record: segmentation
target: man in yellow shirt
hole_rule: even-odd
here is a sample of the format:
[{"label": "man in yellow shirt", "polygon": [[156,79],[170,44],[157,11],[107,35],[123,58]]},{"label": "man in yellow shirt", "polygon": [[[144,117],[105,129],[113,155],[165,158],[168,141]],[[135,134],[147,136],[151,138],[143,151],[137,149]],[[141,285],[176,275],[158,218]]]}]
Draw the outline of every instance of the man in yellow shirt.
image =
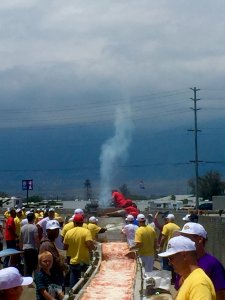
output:
[{"label": "man in yellow shirt", "polygon": [[138,224],[139,228],[135,231],[135,245],[130,247],[131,251],[133,249],[138,249],[138,253],[141,259],[145,272],[151,272],[153,269],[153,267],[155,255],[157,244],[157,238],[155,230],[150,226],[146,226],[146,219],[144,215],[140,213],[137,217]]},{"label": "man in yellow shirt", "polygon": [[[175,224],[175,216],[172,214],[168,214],[165,218],[166,222],[167,223],[163,226],[161,234],[161,238],[159,242],[159,248],[160,252],[165,251],[168,241],[173,237],[173,233],[176,231],[180,230],[180,228],[179,226]],[[175,279],[175,275],[171,266],[169,265],[167,257],[163,258],[163,269],[172,272],[172,283]]]},{"label": "man in yellow shirt", "polygon": [[70,261],[70,287],[72,288],[78,281],[81,275],[81,272],[85,272],[88,267],[90,263],[90,253],[94,248],[94,244],[92,239],[91,232],[87,229],[82,227],[84,220],[84,216],[79,214],[75,214],[74,219],[75,227],[67,232],[64,238],[64,249],[68,251],[69,249]]},{"label": "man in yellow shirt", "polygon": [[167,257],[170,263],[173,267],[176,273],[183,277],[184,279],[183,283],[179,290],[177,295],[176,300],[216,300],[216,296],[214,287],[212,282],[210,279],[202,269],[198,267],[197,258],[196,248],[195,243],[186,237],[181,236],[177,236],[170,239],[168,243],[166,251],[159,254],[157,254],[161,257]]},{"label": "man in yellow shirt", "polygon": [[[62,237],[62,241],[63,241],[65,236],[67,232],[68,231],[76,226],[74,220],[75,215],[77,215],[78,214],[83,216],[84,218],[84,214],[83,210],[78,208],[74,210],[74,214],[70,219],[68,223],[64,225],[62,230],[60,234]],[[87,224],[85,223],[84,222],[82,227],[87,228]]]},{"label": "man in yellow shirt", "polygon": [[95,217],[93,216],[89,218],[89,222],[87,226],[87,229],[89,229],[91,233],[93,241],[94,240],[96,239],[96,235],[100,233],[103,233],[108,229],[104,228],[103,228],[97,225],[98,219]]},{"label": "man in yellow shirt", "polygon": [[41,212],[40,208],[37,208],[34,214],[35,214],[35,223],[36,223],[41,219],[42,219],[43,216],[41,216]]},{"label": "man in yellow shirt", "polygon": [[23,218],[22,215],[22,209],[18,208],[17,210],[16,208],[16,218],[15,216],[14,221],[16,229],[16,235],[18,236],[18,240],[20,238],[21,226],[21,222]]},{"label": "man in yellow shirt", "polygon": [[26,219],[26,209],[23,205],[22,210],[22,219]]}]

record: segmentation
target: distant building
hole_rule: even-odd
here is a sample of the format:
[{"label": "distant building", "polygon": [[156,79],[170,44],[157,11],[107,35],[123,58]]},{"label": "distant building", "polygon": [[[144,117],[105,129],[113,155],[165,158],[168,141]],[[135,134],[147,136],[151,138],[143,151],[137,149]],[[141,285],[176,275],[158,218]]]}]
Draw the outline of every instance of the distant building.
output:
[{"label": "distant building", "polygon": [[8,197],[4,198],[0,198],[0,202],[2,207],[5,208],[10,207],[14,207],[18,206],[16,207],[21,208],[23,206],[23,202],[21,198],[13,197]]},{"label": "distant building", "polygon": [[63,209],[74,209],[78,208],[85,209],[86,204],[90,204],[92,202],[89,200],[80,200],[76,199],[72,201],[63,201]]},{"label": "distant building", "polygon": [[139,201],[135,201],[138,207],[141,211],[144,211],[148,209],[153,209],[155,210],[160,209],[177,210],[187,206],[188,207],[194,207],[195,205],[195,197],[192,196],[194,195],[171,195],[157,199],[147,201],[145,200]]}]

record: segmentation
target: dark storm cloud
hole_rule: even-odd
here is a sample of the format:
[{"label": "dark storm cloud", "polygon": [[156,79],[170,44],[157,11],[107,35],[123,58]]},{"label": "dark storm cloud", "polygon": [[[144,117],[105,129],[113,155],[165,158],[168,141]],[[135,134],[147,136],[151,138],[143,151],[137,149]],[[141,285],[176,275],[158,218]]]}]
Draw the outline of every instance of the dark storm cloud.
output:
[{"label": "dark storm cloud", "polygon": [[[208,153],[207,137],[210,145],[210,137],[207,132],[207,128],[219,127],[219,121],[224,119],[225,44],[224,36],[225,18],[225,1],[147,0],[119,0],[77,1],[1,0],[0,5],[0,123],[3,152],[1,159],[5,170],[12,168],[11,161],[19,171],[23,169],[23,153],[31,156],[29,168],[65,169],[65,165],[72,165],[74,169],[91,164],[97,165],[101,146],[112,133],[115,113],[120,103],[129,103],[131,111],[131,118],[134,124],[134,141],[129,151],[130,155],[129,169],[124,168],[121,172],[127,180],[133,176],[142,177],[150,183],[155,176],[157,182],[165,182],[174,176],[186,180],[190,175],[190,169],[167,170],[163,167],[163,163],[180,160],[186,162],[193,158],[193,139],[185,140],[186,129],[193,128],[193,103],[190,99],[193,95],[192,87],[200,88],[198,107],[203,108],[198,113],[199,127],[204,127],[206,138],[200,154],[206,161],[208,157],[223,160],[223,154],[218,150]],[[45,128],[49,126],[50,135],[39,132],[40,139],[37,150],[35,143],[37,134],[28,128],[41,126]],[[71,153],[67,148],[74,129],[68,134],[68,128],[61,125],[74,126],[76,130]],[[156,162],[162,162],[162,169],[151,166],[151,158]],[[74,166],[75,156],[79,156],[79,164]],[[26,145],[30,141],[29,147],[25,150],[18,144]],[[131,166],[139,163],[141,167],[137,170]],[[89,175],[79,173],[79,178],[84,178]],[[5,134],[6,127],[13,127]],[[34,158],[38,155],[37,166]],[[95,181],[100,180],[95,173]],[[3,176],[5,181],[9,181],[8,177]],[[21,132],[17,127],[24,127]],[[62,155],[65,159],[60,163]],[[17,179],[22,176],[17,174]]]}]

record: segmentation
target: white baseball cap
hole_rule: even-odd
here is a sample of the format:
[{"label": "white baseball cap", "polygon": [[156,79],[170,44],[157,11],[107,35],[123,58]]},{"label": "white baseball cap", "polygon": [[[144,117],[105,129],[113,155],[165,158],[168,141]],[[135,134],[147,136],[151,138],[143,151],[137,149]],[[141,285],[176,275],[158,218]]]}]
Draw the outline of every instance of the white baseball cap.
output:
[{"label": "white baseball cap", "polygon": [[172,214],[168,214],[165,218],[166,219],[174,220],[175,218],[176,217]]},{"label": "white baseball cap", "polygon": [[55,212],[55,209],[54,208],[50,208],[49,211],[49,212],[53,211],[51,212]]},{"label": "white baseball cap", "polygon": [[159,254],[158,255],[158,256],[163,257],[167,257],[175,254],[181,252],[196,251],[196,247],[194,242],[190,239],[186,237],[182,236],[177,236],[170,239],[167,246],[166,251]]},{"label": "white baseball cap", "polygon": [[59,222],[56,220],[49,220],[46,225],[46,230],[49,229],[51,230],[55,229],[60,228]]},{"label": "white baseball cap", "polygon": [[89,219],[89,222],[92,223],[97,223],[98,221],[98,220],[95,216],[91,216]]},{"label": "white baseball cap", "polygon": [[207,237],[207,233],[203,226],[201,224],[192,222],[189,222],[185,224],[180,232],[182,233],[189,234],[197,235],[203,237],[205,240]]},{"label": "white baseball cap", "polygon": [[5,290],[19,286],[22,286],[31,284],[33,282],[33,278],[31,277],[22,277],[17,268],[12,267],[8,267],[1,270],[0,271],[0,290]]},{"label": "white baseball cap", "polygon": [[189,221],[190,214],[187,214],[186,216],[182,218],[182,220],[187,221]]},{"label": "white baseball cap", "polygon": [[22,211],[22,209],[21,208],[17,208],[16,211],[16,213],[18,213]]},{"label": "white baseball cap", "polygon": [[145,221],[146,219],[144,214],[138,214],[137,216],[137,220],[140,221]]},{"label": "white baseball cap", "polygon": [[134,217],[131,215],[127,215],[126,219],[124,220],[129,221],[134,221]]},{"label": "white baseball cap", "polygon": [[78,208],[74,210],[74,214],[80,214],[84,215],[84,211],[82,209]]}]

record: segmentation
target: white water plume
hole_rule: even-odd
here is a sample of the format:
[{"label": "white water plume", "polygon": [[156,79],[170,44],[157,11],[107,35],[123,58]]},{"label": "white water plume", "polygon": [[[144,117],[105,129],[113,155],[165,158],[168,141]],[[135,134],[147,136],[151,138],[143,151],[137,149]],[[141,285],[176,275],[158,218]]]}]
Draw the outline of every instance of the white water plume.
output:
[{"label": "white water plume", "polygon": [[127,156],[129,146],[131,142],[132,134],[132,128],[133,128],[131,120],[131,111],[129,103],[124,103],[117,109],[115,117],[115,132],[114,136],[107,140],[103,145],[101,150],[100,161],[101,164],[100,169],[101,182],[100,183],[100,200],[99,204],[103,207],[108,206],[111,198],[112,182],[116,174],[116,165],[120,162],[125,160]]}]

